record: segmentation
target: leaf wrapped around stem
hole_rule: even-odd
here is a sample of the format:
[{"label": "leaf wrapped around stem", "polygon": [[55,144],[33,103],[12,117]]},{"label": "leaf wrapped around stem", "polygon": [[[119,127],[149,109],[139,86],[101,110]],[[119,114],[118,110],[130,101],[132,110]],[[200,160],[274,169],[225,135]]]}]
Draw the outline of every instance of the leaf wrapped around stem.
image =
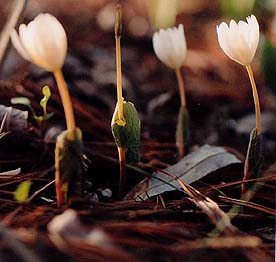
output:
[{"label": "leaf wrapped around stem", "polygon": [[67,130],[64,131],[58,136],[56,144],[55,153],[55,166],[56,170],[55,174],[56,178],[56,188],[58,207],[63,203],[67,203],[67,201],[70,197],[77,196],[81,196],[82,192],[82,186],[83,182],[82,175],[83,172],[82,163],[83,147],[81,130],[78,127],[75,132],[74,140],[70,139],[69,131]]},{"label": "leaf wrapped around stem", "polygon": [[189,138],[190,134],[189,133],[189,114],[187,109],[185,106],[181,106],[179,110],[178,119],[176,129],[176,145],[178,149],[179,156],[180,158],[184,157],[185,151],[185,144],[186,146],[189,142]]},{"label": "leaf wrapped around stem", "polygon": [[124,101],[123,106],[123,110],[124,116],[126,123],[124,126],[118,124],[119,119],[118,118],[118,110],[116,106],[113,116],[111,125],[112,131],[116,145],[120,148],[124,149],[126,153],[126,163],[136,163],[140,161],[140,132],[141,126],[139,118],[137,111],[132,103]]},{"label": "leaf wrapped around stem", "polygon": [[[250,137],[250,141],[248,147],[247,154],[244,167],[244,175],[243,180],[252,179],[259,177],[260,173],[260,170],[262,166],[264,158],[264,151],[263,146],[262,135],[257,135],[257,132],[255,127],[251,132]],[[242,192],[244,193],[247,189],[246,184],[242,184]]]}]

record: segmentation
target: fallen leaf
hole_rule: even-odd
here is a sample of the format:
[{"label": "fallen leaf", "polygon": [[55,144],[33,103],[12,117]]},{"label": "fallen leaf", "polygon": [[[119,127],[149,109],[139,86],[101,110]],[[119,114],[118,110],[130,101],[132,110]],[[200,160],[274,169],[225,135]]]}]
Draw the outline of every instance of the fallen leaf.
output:
[{"label": "fallen leaf", "polygon": [[21,131],[26,130],[28,124],[27,119],[28,121],[28,111],[24,111],[16,109],[12,107],[7,107],[3,105],[0,105],[0,121],[3,121],[4,117],[5,119],[5,129],[11,131]]},{"label": "fallen leaf", "polygon": [[[163,170],[165,172],[159,172],[153,173],[152,177],[144,180],[140,183],[130,192],[126,198],[130,199],[130,196],[134,196],[133,198],[137,200],[145,200],[150,197],[169,191],[172,191],[180,187],[179,183],[172,176],[178,178],[186,184],[190,184],[202,178],[210,173],[228,165],[242,162],[234,155],[222,147],[212,146],[208,145],[204,145],[199,148],[193,152],[189,154],[183,158],[177,163]],[[165,175],[166,173],[170,174],[171,176]],[[143,191],[137,189],[139,187],[141,190],[143,187]]]}]

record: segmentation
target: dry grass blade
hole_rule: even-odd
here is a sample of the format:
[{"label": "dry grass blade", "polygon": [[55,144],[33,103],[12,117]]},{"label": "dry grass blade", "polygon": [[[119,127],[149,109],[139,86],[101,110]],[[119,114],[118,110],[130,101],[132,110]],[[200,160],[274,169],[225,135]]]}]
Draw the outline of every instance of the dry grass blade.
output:
[{"label": "dry grass blade", "polygon": [[26,5],[28,0],[17,0],[15,1],[14,2],[14,6],[10,16],[4,28],[1,33],[0,42],[0,69],[3,62],[3,58],[5,55],[6,50],[9,42],[11,32],[16,25]]},{"label": "dry grass blade", "polygon": [[268,214],[276,216],[276,211],[270,208],[266,207],[265,206],[254,203],[248,201],[236,199],[228,197],[223,196],[219,196],[221,200],[222,200],[229,203],[237,204],[241,206],[244,206],[252,208],[263,212]]},{"label": "dry grass blade", "polygon": [[252,236],[239,236],[235,237],[231,236],[232,237],[223,237],[213,238],[203,239],[192,241],[191,240],[188,244],[186,240],[185,243],[181,243],[174,245],[174,250],[177,252],[186,250],[187,251],[192,250],[190,249],[211,248],[215,248],[219,249],[223,248],[223,249],[227,248],[227,249],[244,247],[248,248],[252,248],[260,246],[262,243],[260,239],[256,237]]},{"label": "dry grass blade", "polygon": [[3,117],[0,128],[0,139],[4,137],[4,136],[8,134],[8,132],[3,132],[4,127],[8,114],[7,112],[6,112]]}]

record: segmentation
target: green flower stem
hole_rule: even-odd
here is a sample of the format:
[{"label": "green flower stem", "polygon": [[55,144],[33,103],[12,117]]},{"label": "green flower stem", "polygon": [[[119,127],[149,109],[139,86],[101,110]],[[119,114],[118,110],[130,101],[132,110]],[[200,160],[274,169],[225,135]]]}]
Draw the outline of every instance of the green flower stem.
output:
[{"label": "green flower stem", "polygon": [[184,83],[180,68],[178,68],[175,70],[176,74],[178,83],[180,98],[181,104],[182,107],[186,107],[186,99]]},{"label": "green flower stem", "polygon": [[260,135],[261,133],[261,114],[259,101],[258,92],[256,86],[255,79],[254,81],[254,76],[252,70],[251,65],[247,65],[246,68],[248,73],[252,88],[254,101],[255,106],[256,122],[256,131],[257,135]]},{"label": "green flower stem", "polygon": [[57,84],[64,110],[65,114],[67,128],[70,135],[70,137],[73,141],[75,135],[76,127],[75,121],[72,104],[67,85],[64,79],[64,78],[63,74],[61,70],[57,70],[59,71],[54,72],[54,74]]}]

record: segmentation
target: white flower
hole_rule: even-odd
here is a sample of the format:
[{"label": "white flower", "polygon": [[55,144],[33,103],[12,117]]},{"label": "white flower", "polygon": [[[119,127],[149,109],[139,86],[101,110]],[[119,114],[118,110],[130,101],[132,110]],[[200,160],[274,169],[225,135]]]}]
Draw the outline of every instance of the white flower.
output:
[{"label": "white flower", "polygon": [[183,64],[187,52],[187,48],[183,25],[181,23],[177,28],[175,27],[166,29],[166,30],[162,29],[154,33],[153,38],[153,46],[156,56],[166,65],[171,68],[176,69],[180,68]]},{"label": "white flower", "polygon": [[245,66],[250,64],[253,59],[258,45],[259,39],[259,27],[258,22],[255,16],[251,15],[250,17],[247,17],[247,23],[243,21],[239,21],[238,24],[231,19],[229,28],[225,21],[218,26],[217,25],[217,30],[218,40],[221,47],[224,52],[233,60]]},{"label": "white flower", "polygon": [[15,29],[11,34],[11,39],[14,46],[21,55],[25,59],[48,71],[54,72],[61,69],[64,63],[65,58],[67,51],[67,37],[64,29],[60,22],[53,16],[49,14],[39,14],[36,18],[27,25],[21,24],[19,28],[19,36]]}]

